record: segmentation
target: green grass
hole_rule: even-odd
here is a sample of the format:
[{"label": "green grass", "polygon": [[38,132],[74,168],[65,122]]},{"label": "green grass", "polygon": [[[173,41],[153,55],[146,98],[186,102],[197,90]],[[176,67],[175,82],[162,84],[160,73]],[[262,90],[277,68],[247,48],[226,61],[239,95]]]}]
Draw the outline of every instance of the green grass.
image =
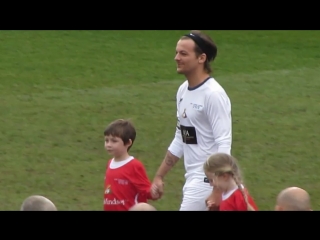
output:
[{"label": "green grass", "polygon": [[[27,196],[34,194],[46,195],[62,210],[101,210],[103,198],[103,181],[106,163],[109,157],[104,150],[103,130],[110,121],[119,118],[131,118],[137,127],[138,135],[131,153],[144,162],[151,179],[162,160],[174,133],[176,121],[175,114],[175,96],[178,86],[184,81],[184,77],[176,74],[174,59],[176,41],[185,31],[0,31],[0,162],[0,210],[16,210]],[[314,209],[320,209],[319,145],[320,91],[320,31],[207,31],[216,41],[219,51],[214,67],[214,75],[227,91],[233,103],[233,154],[240,160],[246,183],[261,210],[273,209],[277,193],[283,188],[294,185],[305,188],[311,195]],[[167,176],[164,198],[153,204],[160,210],[178,210],[180,205],[184,171],[182,160]]]}]

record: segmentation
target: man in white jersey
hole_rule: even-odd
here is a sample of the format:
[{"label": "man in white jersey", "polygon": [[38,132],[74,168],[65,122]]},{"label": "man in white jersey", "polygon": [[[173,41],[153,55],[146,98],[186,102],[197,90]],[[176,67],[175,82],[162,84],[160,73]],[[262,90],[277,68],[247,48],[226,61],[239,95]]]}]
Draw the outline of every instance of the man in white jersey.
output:
[{"label": "man in white jersey", "polygon": [[232,134],[231,105],[230,100],[224,89],[220,85],[214,78],[210,76],[211,70],[210,64],[215,58],[217,54],[217,47],[210,37],[199,31],[192,31],[191,33],[184,36],[177,42],[175,60],[177,63],[177,73],[184,74],[187,80],[179,87],[176,97],[177,105],[177,124],[175,136],[169,147],[166,155],[154,178],[153,183],[152,190],[161,195],[163,192],[163,181],[164,177],[180,158],[184,156],[184,163],[186,172],[185,177],[186,180],[183,189],[183,199],[180,207],[180,211],[207,211],[206,199],[214,200],[219,203],[220,194],[214,191],[210,185],[203,171],[203,164],[211,154],[221,152],[231,154]]}]

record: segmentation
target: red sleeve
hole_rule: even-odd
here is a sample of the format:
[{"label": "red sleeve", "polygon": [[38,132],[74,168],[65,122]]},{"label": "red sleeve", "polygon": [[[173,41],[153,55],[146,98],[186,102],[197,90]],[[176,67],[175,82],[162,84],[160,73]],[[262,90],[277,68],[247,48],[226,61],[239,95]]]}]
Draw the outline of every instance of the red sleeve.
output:
[{"label": "red sleeve", "polygon": [[145,168],[141,162],[137,161],[136,161],[134,165],[134,174],[132,175],[130,180],[136,188],[140,196],[143,196],[147,198],[148,199],[152,199],[152,197],[150,191],[151,187],[151,183],[147,175]]}]

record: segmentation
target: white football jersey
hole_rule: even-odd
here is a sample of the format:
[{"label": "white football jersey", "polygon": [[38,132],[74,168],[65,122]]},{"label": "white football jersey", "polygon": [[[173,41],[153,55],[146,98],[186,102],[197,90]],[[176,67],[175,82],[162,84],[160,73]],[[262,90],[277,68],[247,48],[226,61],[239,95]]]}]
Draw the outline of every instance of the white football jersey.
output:
[{"label": "white football jersey", "polygon": [[193,88],[188,88],[188,81],[185,81],[179,88],[177,94],[177,125],[175,137],[168,149],[174,155],[180,158],[183,156],[186,173],[185,177],[194,176],[205,177],[203,170],[203,164],[212,153],[223,152],[231,155],[232,133],[231,101],[225,91],[214,78],[210,77],[201,84]]}]

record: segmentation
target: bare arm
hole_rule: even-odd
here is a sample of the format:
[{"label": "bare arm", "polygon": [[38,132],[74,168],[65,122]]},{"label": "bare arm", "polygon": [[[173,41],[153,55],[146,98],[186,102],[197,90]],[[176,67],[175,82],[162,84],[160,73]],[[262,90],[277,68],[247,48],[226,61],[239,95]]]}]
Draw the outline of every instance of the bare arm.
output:
[{"label": "bare arm", "polygon": [[159,177],[162,181],[165,176],[178,161],[183,155],[183,143],[181,135],[179,111],[178,106],[181,100],[179,95],[180,87],[179,89],[176,97],[177,105],[177,110],[176,115],[177,119],[177,123],[176,127],[175,136],[169,147],[164,159],[161,164],[157,171],[154,179],[159,179]]},{"label": "bare arm", "polygon": [[183,145],[180,128],[179,115],[177,110],[177,124],[176,129],[175,136],[169,147],[164,159],[161,164],[155,176],[155,179],[160,178],[162,181],[165,176],[178,161],[183,155]]},{"label": "bare arm", "polygon": [[174,155],[168,150],[165,157],[158,170],[155,177],[156,179],[157,177],[163,179],[165,176],[171,169],[179,160],[180,158]]}]

